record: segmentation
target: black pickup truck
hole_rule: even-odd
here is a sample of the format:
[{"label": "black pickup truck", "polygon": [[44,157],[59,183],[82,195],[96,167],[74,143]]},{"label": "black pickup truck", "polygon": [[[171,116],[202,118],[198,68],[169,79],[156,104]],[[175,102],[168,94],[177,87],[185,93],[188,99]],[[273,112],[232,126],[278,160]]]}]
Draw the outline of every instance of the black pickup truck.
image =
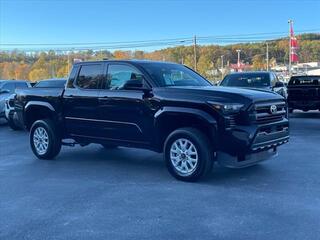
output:
[{"label": "black pickup truck", "polygon": [[18,92],[15,102],[15,107],[26,128],[30,130],[30,144],[35,155],[41,159],[52,159],[59,153],[62,144],[70,145],[70,140],[82,146],[92,143],[97,143],[109,148],[120,146],[144,148],[164,153],[164,158],[169,171],[175,178],[186,181],[195,181],[210,171],[214,160],[227,167],[247,167],[277,155],[277,147],[287,142],[289,138],[288,120],[286,116],[286,103],[283,97],[275,93],[262,90],[253,90],[222,87],[215,87],[211,83],[189,68],[178,64],[161,62],[132,60],[124,61],[110,61],[81,62],[74,65],[65,88],[61,89],[26,90]]},{"label": "black pickup truck", "polygon": [[310,76],[295,76],[291,77],[288,86],[288,102],[289,110],[291,113],[295,109],[306,111],[313,110],[320,110],[320,76],[314,76],[308,75]]}]

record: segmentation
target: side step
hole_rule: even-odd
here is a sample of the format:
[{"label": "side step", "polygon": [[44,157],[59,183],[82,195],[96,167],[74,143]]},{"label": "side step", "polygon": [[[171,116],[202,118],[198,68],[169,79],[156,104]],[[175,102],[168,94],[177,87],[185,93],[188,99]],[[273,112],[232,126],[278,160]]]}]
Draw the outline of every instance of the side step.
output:
[{"label": "side step", "polygon": [[62,141],[62,145],[64,146],[75,147],[75,145],[79,145],[78,144],[82,147],[89,145],[89,143],[79,143],[74,141],[72,142],[66,142]]}]

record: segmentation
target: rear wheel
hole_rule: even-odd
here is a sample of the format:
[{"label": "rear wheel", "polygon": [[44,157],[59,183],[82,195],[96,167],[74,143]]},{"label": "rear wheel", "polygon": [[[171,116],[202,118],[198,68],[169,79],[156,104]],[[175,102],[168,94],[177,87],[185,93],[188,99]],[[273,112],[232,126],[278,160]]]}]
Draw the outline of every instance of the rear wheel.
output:
[{"label": "rear wheel", "polygon": [[213,161],[213,157],[212,148],[210,147],[208,138],[200,131],[196,129],[192,128],[182,128],[177,130],[176,130],[169,135],[165,143],[164,152],[164,156],[168,170],[174,177],[180,180],[185,181],[189,181],[191,182],[196,181],[208,173],[212,169]]},{"label": "rear wheel", "polygon": [[58,155],[61,149],[61,138],[59,132],[56,127],[53,121],[49,119],[45,119],[43,120],[39,120],[34,123],[31,128],[30,135],[30,143],[33,153],[40,159],[45,159],[47,160],[52,159]]}]

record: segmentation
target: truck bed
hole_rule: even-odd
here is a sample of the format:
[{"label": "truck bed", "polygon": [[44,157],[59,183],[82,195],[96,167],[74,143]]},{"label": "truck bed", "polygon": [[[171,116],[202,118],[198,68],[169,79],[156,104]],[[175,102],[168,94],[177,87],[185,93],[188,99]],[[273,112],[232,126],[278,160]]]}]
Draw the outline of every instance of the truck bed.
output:
[{"label": "truck bed", "polygon": [[57,104],[61,102],[63,91],[64,93],[64,88],[31,88],[27,89],[21,89],[17,90],[16,95],[15,107],[21,107],[25,106],[26,103],[30,101],[44,101],[49,103],[54,107],[58,107]]}]

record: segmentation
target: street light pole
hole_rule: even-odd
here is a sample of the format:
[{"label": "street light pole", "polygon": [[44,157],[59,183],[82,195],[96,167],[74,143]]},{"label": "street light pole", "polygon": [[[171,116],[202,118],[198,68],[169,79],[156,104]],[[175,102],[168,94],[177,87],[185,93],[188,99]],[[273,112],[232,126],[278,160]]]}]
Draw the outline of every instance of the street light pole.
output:
[{"label": "street light pole", "polygon": [[238,71],[239,71],[240,65],[240,54],[241,50],[239,49],[236,50],[238,54],[238,62],[237,63],[238,67]]},{"label": "street light pole", "polygon": [[266,55],[267,67],[267,71],[269,71],[269,45],[267,41],[266,44]]},{"label": "street light pole", "polygon": [[224,71],[223,73],[224,65],[224,55],[221,55],[221,69],[222,77],[223,79]]},{"label": "street light pole", "polygon": [[194,70],[197,71],[197,43],[196,34],[194,37]]},{"label": "street light pole", "polygon": [[291,64],[292,66],[291,59],[291,25],[293,22],[293,21],[289,19],[288,21],[289,27],[289,77],[291,77]]},{"label": "street light pole", "polygon": [[[184,64],[184,58],[182,54],[182,48],[185,46],[183,45],[181,46],[180,47],[180,63],[183,64]],[[185,40],[181,40],[180,43],[183,43],[181,44],[185,43]]]}]

